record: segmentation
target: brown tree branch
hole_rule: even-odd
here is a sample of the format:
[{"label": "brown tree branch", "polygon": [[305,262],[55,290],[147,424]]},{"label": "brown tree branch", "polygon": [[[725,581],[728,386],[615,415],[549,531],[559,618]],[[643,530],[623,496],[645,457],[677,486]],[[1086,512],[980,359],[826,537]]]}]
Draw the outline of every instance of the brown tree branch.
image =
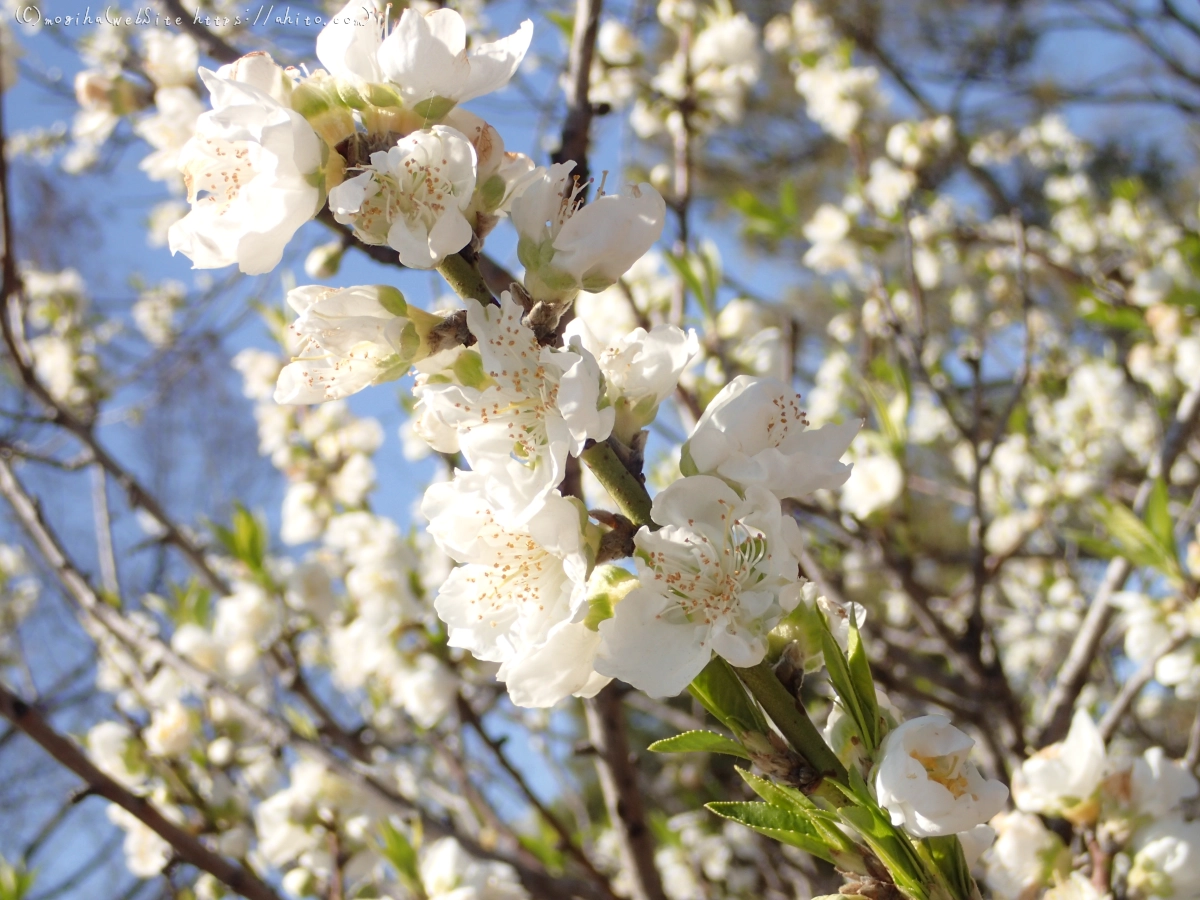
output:
[{"label": "brown tree branch", "polygon": [[278,894],[251,872],[211,851],[198,838],[168,819],[149,801],[130,792],[98,769],[77,746],[53,729],[40,713],[0,684],[0,713],[33,740],[58,762],[81,778],[89,787],[90,792],[102,797],[126,810],[171,845],[179,859],[215,877],[235,893],[250,900],[282,900]]},{"label": "brown tree branch", "polygon": [[602,0],[577,0],[569,57],[566,97],[567,111],[563,126],[560,147],[552,156],[554,162],[573,160],[576,164],[573,174],[580,184],[586,183],[590,174],[588,159],[590,128],[593,112],[589,97],[590,89],[590,76],[602,5]]},{"label": "brown tree branch", "polygon": [[647,823],[636,763],[631,759],[623,708],[618,687],[615,683],[606,687],[594,698],[585,702],[586,717],[590,742],[595,751],[597,769],[611,825],[620,835],[623,861],[631,876],[633,900],[666,900],[659,873],[655,864],[655,841]]},{"label": "brown tree branch", "polygon": [[[1125,557],[1115,557],[1110,562],[1100,585],[1060,670],[1046,704],[1041,726],[1034,740],[1035,746],[1042,747],[1060,740],[1065,736],[1073,713],[1075,701],[1087,680],[1088,674],[1115,611],[1111,602],[1114,594],[1121,590],[1133,567]],[[1134,500],[1133,511],[1140,516],[1144,511],[1156,479],[1168,472],[1200,420],[1200,381],[1189,389],[1180,402],[1174,419],[1163,441],[1159,454],[1154,458]]]}]

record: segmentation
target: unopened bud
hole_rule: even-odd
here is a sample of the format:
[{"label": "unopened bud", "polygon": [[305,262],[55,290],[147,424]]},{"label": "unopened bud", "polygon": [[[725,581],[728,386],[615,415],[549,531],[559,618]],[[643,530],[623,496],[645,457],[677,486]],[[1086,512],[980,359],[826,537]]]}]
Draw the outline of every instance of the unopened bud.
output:
[{"label": "unopened bud", "polygon": [[306,272],[310,277],[320,279],[328,279],[337,275],[345,250],[345,246],[339,239],[314,248],[307,256],[304,266]]}]

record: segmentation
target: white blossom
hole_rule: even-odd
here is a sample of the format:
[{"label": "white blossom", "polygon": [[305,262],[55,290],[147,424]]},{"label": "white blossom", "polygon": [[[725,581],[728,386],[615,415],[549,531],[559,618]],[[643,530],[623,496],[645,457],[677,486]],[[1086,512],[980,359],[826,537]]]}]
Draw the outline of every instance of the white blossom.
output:
[{"label": "white blossom", "polygon": [[777,379],[739,375],[723,388],[709,404],[685,446],[685,464],[700,474],[715,474],[737,485],[761,485],[780,498],[801,497],[821,488],[834,488],[846,482],[851,468],[838,462],[862,424],[857,421],[810,430],[796,395],[789,386]]},{"label": "white blossom", "polygon": [[1142,900],[1194,900],[1200,896],[1200,822],[1186,822],[1178,813],[1152,823],[1135,836],[1133,864],[1128,876],[1130,894]]},{"label": "white blossom", "polygon": [[521,885],[514,870],[505,863],[491,861],[483,862],[468,855],[453,837],[445,837],[433,842],[423,850],[419,863],[419,873],[427,900],[527,900],[528,894]]},{"label": "white blossom", "polygon": [[274,398],[280,404],[308,404],[344,398],[370,385],[393,380],[403,374],[418,352],[420,339],[408,308],[400,291],[384,286],[357,286],[337,289],[314,285],[295,288],[288,293],[287,302],[298,315],[290,330],[299,349],[295,358],[279,372]]},{"label": "white blossom", "polygon": [[438,120],[454,105],[505,87],[527,52],[533,34],[533,23],[526,19],[514,34],[494,42],[480,45],[468,52],[466,48],[466,24],[459,12],[445,7],[423,14],[413,7],[404,10],[394,30],[384,37],[379,14],[365,4],[351,0],[317,36],[317,56],[331,75],[360,84],[388,82],[396,85],[405,104],[411,108],[430,101],[449,101],[443,108],[424,110]]},{"label": "white blossom", "polygon": [[452,481],[429,487],[420,509],[429,521],[429,531],[444,552],[460,563],[440,589],[434,605],[439,616],[449,627],[449,645],[469,650],[476,658],[502,663],[497,677],[505,682],[513,702],[521,706],[549,706],[586,686],[593,676],[592,659],[600,637],[583,623],[588,565],[581,527],[581,508],[555,492],[548,495],[537,513],[519,527],[502,524],[483,492],[484,478],[477,473],[458,472]]},{"label": "white blossom", "polygon": [[893,824],[902,826],[913,837],[929,837],[965,831],[986,822],[1003,808],[1009,792],[1000,781],[984,779],[968,756],[975,742],[944,717],[935,715],[915,718],[903,723],[888,734],[881,747],[875,785],[879,803],[889,811]]},{"label": "white blossom", "polygon": [[305,119],[286,105],[292,82],[266,53],[253,53],[214,72],[202,68],[200,73],[212,96],[213,110],[199,117],[196,135],[180,151],[180,167],[187,185],[191,212],[171,227],[168,237],[172,253],[184,252],[197,268],[218,268],[236,263],[245,274],[269,273],[281,260],[284,248],[298,228],[314,216],[320,193],[313,181],[320,164],[320,140]]},{"label": "white blossom", "polygon": [[629,185],[619,194],[604,194],[585,206],[581,204],[588,185],[571,184],[570,173],[576,163],[566,162],[533,172],[522,192],[512,202],[510,217],[520,236],[517,252],[526,270],[525,284],[532,298],[551,301],[570,300],[581,290],[600,291],[616,283],[659,238],[665,223],[665,201],[650,184]]},{"label": "white blossom", "polygon": [[470,141],[459,131],[441,124],[403,136],[390,150],[371,153],[370,164],[360,173],[331,189],[328,203],[338,222],[353,225],[357,238],[371,245],[386,244],[398,252],[401,263],[412,268],[428,269],[439,265],[445,257],[464,248],[474,233],[463,211],[470,205],[476,184],[476,152]]},{"label": "white blossom", "polygon": [[1090,800],[1104,776],[1107,764],[1104,742],[1090,716],[1084,709],[1075,712],[1066,740],[1044,748],[1023,762],[1012,778],[1013,798],[1017,808],[1025,812],[1061,815]]},{"label": "white blossom", "polygon": [[651,518],[662,527],[655,532],[643,527],[635,537],[639,585],[617,604],[613,617],[599,624],[603,642],[595,664],[597,672],[619,678],[657,697],[678,694],[708,663],[714,651],[735,666],[752,666],[761,661],[767,650],[766,633],[800,601],[797,564],[787,549],[779,501],[760,485],[747,486],[744,500],[720,479],[699,474],[677,480],[654,498]]},{"label": "white blossom", "polygon": [[486,497],[516,525],[527,519],[562,480],[568,455],[579,455],[587,439],[604,440],[611,432],[615,414],[611,407],[601,408],[600,373],[595,359],[583,349],[559,350],[539,346],[531,330],[522,323],[523,308],[505,291],[499,308],[471,303],[466,311],[469,328],[476,337],[485,379],[479,388],[449,383],[426,383],[419,394],[431,416],[458,432],[460,449],[474,470],[482,476]]}]

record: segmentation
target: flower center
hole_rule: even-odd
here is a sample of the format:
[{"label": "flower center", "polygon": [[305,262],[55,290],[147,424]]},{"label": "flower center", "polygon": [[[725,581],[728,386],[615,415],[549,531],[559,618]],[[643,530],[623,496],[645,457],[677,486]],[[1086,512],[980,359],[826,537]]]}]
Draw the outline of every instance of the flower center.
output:
[{"label": "flower center", "polygon": [[925,769],[930,780],[938,783],[947,788],[956,800],[968,792],[968,784],[967,779],[961,772],[961,758],[955,755],[928,756],[914,752],[912,755]]},{"label": "flower center", "polygon": [[255,172],[250,158],[251,150],[249,141],[232,142],[219,139],[208,139],[206,148],[208,152],[203,158],[190,158],[184,165],[184,177],[190,202],[197,205],[201,204],[216,205],[222,213],[233,203],[243,186],[253,179]]}]

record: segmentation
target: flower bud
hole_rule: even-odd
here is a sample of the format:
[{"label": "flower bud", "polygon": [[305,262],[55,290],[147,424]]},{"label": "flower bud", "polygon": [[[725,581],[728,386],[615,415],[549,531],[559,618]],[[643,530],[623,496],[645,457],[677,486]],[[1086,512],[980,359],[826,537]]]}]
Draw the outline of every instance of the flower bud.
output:
[{"label": "flower bud", "polygon": [[331,278],[337,275],[346,247],[340,240],[335,240],[314,248],[308,255],[304,265],[305,271],[311,278],[326,279]]}]

